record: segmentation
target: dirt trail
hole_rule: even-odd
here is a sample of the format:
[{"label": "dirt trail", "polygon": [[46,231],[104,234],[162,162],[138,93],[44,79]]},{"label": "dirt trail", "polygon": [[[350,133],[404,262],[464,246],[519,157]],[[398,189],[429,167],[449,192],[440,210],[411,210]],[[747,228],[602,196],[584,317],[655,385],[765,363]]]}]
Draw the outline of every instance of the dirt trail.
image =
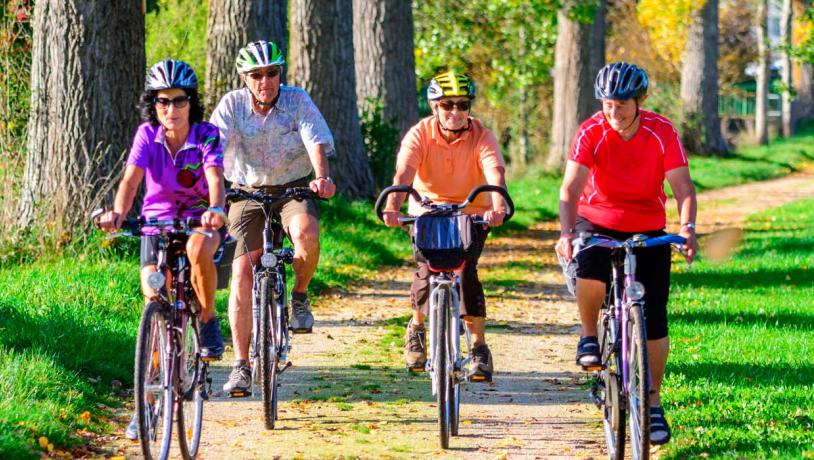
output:
[{"label": "dirt trail", "polygon": [[[447,452],[438,448],[435,405],[425,375],[409,375],[402,369],[401,328],[392,325],[394,319],[408,314],[410,265],[376,273],[371,280],[316,298],[314,312],[317,319],[313,335],[294,335],[291,359],[295,365],[282,375],[279,429],[265,431],[258,399],[232,400],[219,393],[206,405],[201,459],[279,458],[464,458],[468,459],[603,458],[605,454],[599,411],[590,403],[586,384],[588,377],[573,365],[573,353],[578,331],[578,317],[573,301],[564,289],[552,250],[558,227],[553,223],[540,223],[527,232],[491,239],[481,260],[481,273],[487,285],[489,327],[487,336],[496,366],[495,382],[490,385],[467,384],[462,395],[460,436],[451,439]],[[738,224],[746,215],[791,201],[814,196],[814,173],[799,173],[781,179],[718,190],[700,195],[698,226],[700,233]],[[133,459],[140,456],[137,444],[119,440],[111,448]],[[226,380],[230,355],[215,368],[215,390]]]}]

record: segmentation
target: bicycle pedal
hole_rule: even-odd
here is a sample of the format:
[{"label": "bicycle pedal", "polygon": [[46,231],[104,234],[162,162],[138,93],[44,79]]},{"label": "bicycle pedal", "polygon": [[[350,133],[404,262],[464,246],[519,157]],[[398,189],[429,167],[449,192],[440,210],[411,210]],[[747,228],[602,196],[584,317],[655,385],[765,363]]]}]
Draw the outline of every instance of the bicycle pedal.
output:
[{"label": "bicycle pedal", "polygon": [[242,398],[251,396],[251,392],[248,390],[243,390],[237,389],[235,390],[231,390],[229,394],[231,398]]},{"label": "bicycle pedal", "polygon": [[475,374],[477,375],[472,375],[467,377],[467,381],[469,382],[476,383],[490,383],[492,380],[490,376],[481,375],[479,374]]},{"label": "bicycle pedal", "polygon": [[407,366],[408,373],[409,372],[414,373],[417,373],[424,372],[426,369],[424,365],[420,366]]},{"label": "bicycle pedal", "polygon": [[220,361],[222,360],[222,356],[212,357],[203,357],[202,355],[201,360],[205,363],[209,363],[213,362]]},{"label": "bicycle pedal", "polygon": [[605,368],[600,364],[596,364],[598,365],[582,366],[582,370],[589,372],[598,372],[603,370]]},{"label": "bicycle pedal", "polygon": [[291,328],[292,333],[297,334],[305,334],[312,333],[312,328],[308,328],[296,329]]}]

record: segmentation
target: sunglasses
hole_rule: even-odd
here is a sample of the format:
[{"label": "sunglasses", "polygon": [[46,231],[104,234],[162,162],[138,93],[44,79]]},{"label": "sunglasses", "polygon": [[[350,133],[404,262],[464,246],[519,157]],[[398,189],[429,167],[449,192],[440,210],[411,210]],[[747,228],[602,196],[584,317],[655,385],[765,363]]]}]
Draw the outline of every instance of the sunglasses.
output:
[{"label": "sunglasses", "polygon": [[171,99],[167,98],[157,98],[159,97],[153,99],[154,104],[162,108],[163,109],[167,109],[171,105],[179,109],[186,107],[190,99],[189,94],[184,96],[179,96],[175,98]]},{"label": "sunglasses", "polygon": [[470,110],[471,106],[471,101],[467,100],[460,101],[456,102],[451,100],[443,100],[438,103],[440,107],[446,111],[450,111],[457,107],[461,111],[466,111]]},{"label": "sunglasses", "polygon": [[274,79],[280,75],[280,68],[276,67],[278,68],[273,68],[264,72],[260,71],[255,71],[248,74],[250,78],[257,81],[261,80],[264,76],[270,79]]}]

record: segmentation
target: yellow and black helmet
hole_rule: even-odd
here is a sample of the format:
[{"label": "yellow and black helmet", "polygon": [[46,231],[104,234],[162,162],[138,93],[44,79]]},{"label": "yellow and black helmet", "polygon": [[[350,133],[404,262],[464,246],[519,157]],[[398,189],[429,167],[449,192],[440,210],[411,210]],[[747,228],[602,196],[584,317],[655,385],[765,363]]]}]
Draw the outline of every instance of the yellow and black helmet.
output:
[{"label": "yellow and black helmet", "polygon": [[431,80],[427,90],[427,97],[430,101],[439,99],[443,97],[468,97],[471,99],[475,98],[475,85],[473,80],[465,74],[449,71],[437,75]]}]

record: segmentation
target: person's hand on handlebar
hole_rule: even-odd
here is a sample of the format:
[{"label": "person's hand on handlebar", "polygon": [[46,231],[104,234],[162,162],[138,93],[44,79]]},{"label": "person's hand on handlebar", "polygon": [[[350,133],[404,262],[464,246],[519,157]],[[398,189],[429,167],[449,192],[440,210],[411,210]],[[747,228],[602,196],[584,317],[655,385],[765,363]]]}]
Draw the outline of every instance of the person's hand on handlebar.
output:
[{"label": "person's hand on handlebar", "polygon": [[314,192],[318,194],[320,198],[326,199],[330,198],[335,194],[336,190],[336,186],[330,178],[326,177],[319,177],[312,180],[309,184],[309,188]]},{"label": "person's hand on handlebar", "polygon": [[692,263],[697,252],[697,242],[694,228],[683,226],[677,234],[687,239],[682,252],[683,253],[688,264]]},{"label": "person's hand on handlebar", "polygon": [[573,233],[565,233],[560,236],[558,241],[555,246],[555,252],[561,257],[570,262],[573,257],[573,240],[578,236]]},{"label": "person's hand on handlebar", "polygon": [[404,215],[399,211],[385,210],[382,214],[383,220],[385,224],[389,227],[398,227],[403,225],[400,219]]},{"label": "person's hand on handlebar", "polygon": [[111,210],[104,213],[97,218],[94,222],[97,227],[106,232],[112,232],[118,230],[121,226],[124,219],[124,216],[116,212]]},{"label": "person's hand on handlebar", "polygon": [[201,221],[201,226],[207,229],[212,229],[216,230],[227,224],[228,218],[225,212],[222,208],[210,208],[202,214],[200,219]]},{"label": "person's hand on handlebar", "polygon": [[497,227],[503,224],[506,214],[505,210],[490,210],[485,212],[484,211],[483,219],[487,222],[490,227]]}]

